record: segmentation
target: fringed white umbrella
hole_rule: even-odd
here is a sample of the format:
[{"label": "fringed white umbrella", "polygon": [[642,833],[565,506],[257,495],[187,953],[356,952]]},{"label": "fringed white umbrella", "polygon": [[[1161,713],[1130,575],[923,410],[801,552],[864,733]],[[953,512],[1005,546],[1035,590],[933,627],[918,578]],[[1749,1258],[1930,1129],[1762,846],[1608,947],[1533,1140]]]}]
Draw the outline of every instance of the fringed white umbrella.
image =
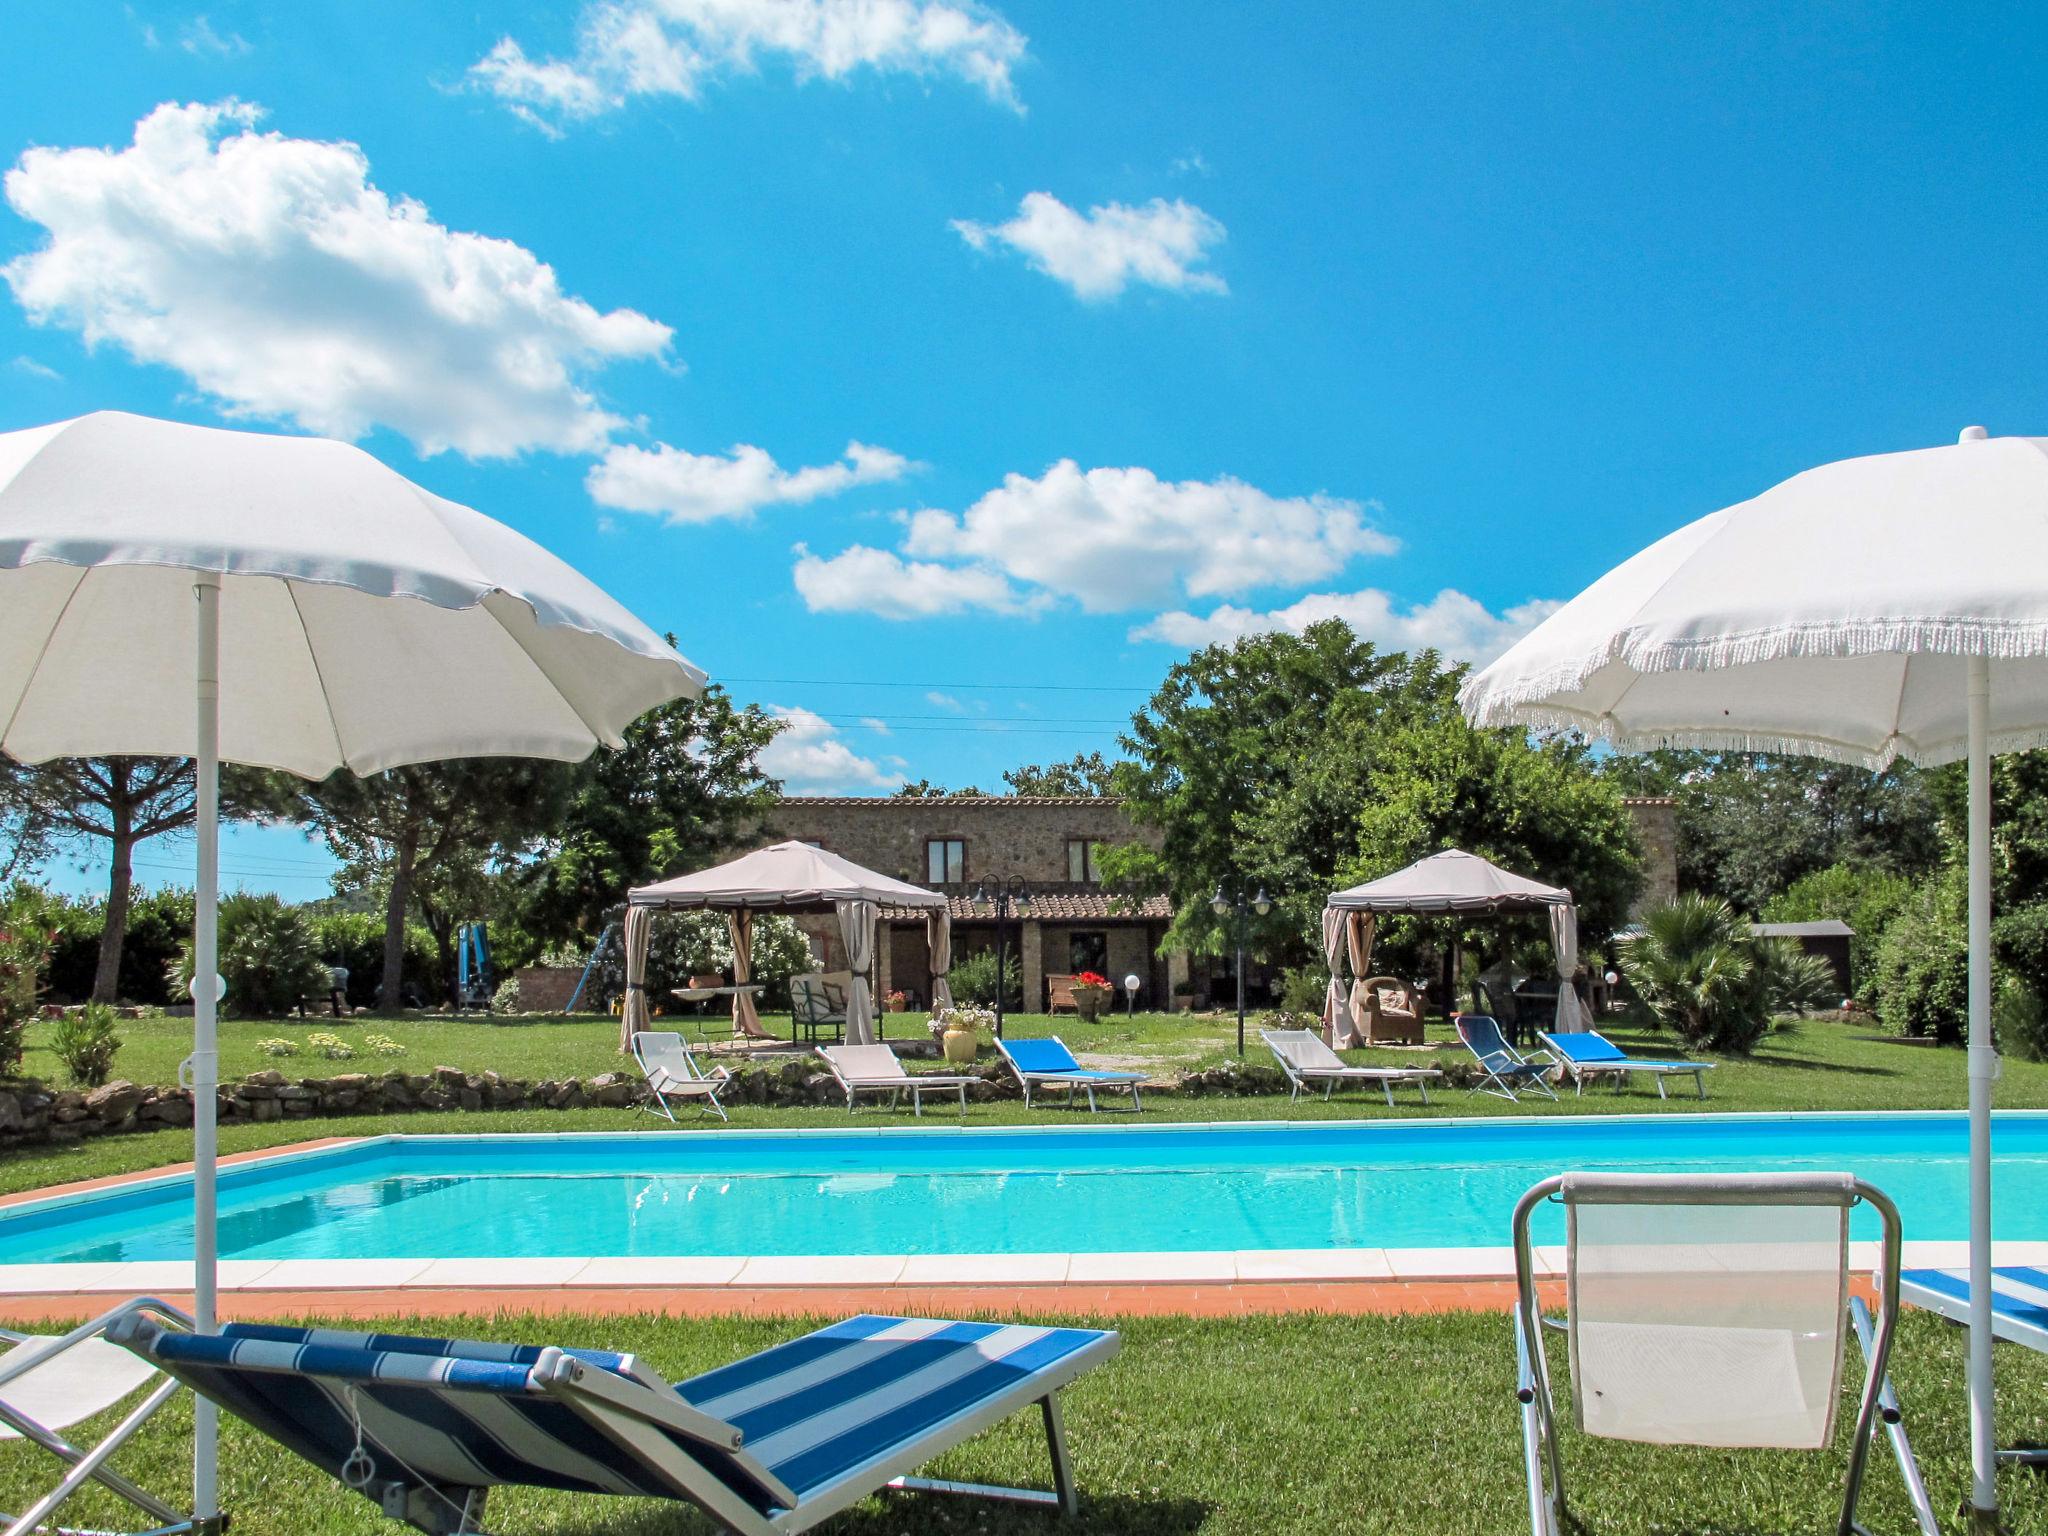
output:
[{"label": "fringed white umbrella", "polygon": [[[425,491],[359,449],[331,440],[218,430],[108,412],[0,435],[0,749],[23,761],[86,755],[192,755],[198,776],[195,978],[217,975],[217,766],[224,760],[319,777],[344,766],[362,775],[406,763],[454,756],[509,755],[578,760],[600,745],[619,746],[624,727],[647,709],[700,690],[705,676],[587,579],[509,527]],[[211,1328],[215,1309],[216,989],[194,985],[195,1315]],[[217,1509],[213,1406],[198,1401],[194,1507],[204,1516]]]},{"label": "fringed white umbrella", "polygon": [[1686,525],[1609,572],[1464,686],[1460,701],[1475,724],[1571,727],[1623,747],[1805,752],[1879,769],[1898,756],[1928,765],[1968,758],[1970,1249],[1972,1308],[1969,1343],[1973,1526],[1996,1527],[1991,1346],[1991,1099],[1999,1065],[1990,1036],[1990,753],[2048,745],[2048,438],[1993,438],[1971,427],[1956,445],[1847,460],[1807,471],[1748,501]]}]

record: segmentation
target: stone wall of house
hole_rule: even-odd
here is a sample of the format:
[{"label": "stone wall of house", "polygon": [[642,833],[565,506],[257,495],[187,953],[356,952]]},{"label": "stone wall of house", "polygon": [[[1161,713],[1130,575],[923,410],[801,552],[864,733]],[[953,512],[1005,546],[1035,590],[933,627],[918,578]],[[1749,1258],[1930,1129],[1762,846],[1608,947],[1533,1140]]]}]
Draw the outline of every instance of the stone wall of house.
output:
[{"label": "stone wall of house", "polygon": [[1675,801],[1668,797],[1631,797],[1626,803],[1642,845],[1644,857],[1644,882],[1630,915],[1635,920],[1645,911],[1670,903],[1678,896],[1678,837]]},{"label": "stone wall of house", "polygon": [[762,836],[812,841],[865,867],[918,884],[927,884],[926,843],[932,839],[959,838],[966,843],[965,884],[1006,875],[1043,883],[1068,880],[1068,840],[1082,838],[1121,843],[1137,838],[1157,846],[1158,838],[1150,829],[1134,829],[1116,799],[1075,797],[988,797],[940,798],[848,797],[789,797],[779,801],[762,826]]}]

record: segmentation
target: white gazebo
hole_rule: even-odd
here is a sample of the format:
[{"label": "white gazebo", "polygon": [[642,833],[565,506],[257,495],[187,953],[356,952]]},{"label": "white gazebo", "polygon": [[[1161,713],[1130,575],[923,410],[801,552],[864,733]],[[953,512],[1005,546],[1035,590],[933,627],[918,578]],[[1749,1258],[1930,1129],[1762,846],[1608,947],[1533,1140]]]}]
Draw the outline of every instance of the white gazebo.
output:
[{"label": "white gazebo", "polygon": [[733,1012],[736,1031],[762,1033],[747,984],[752,974],[752,913],[831,911],[837,918],[853,976],[847,1008],[846,1041],[863,1045],[874,1041],[872,1001],[867,977],[874,960],[878,919],[882,907],[920,909],[926,914],[933,1012],[952,1003],[945,976],[950,966],[950,922],[946,896],[867,869],[810,843],[789,840],[752,852],[725,864],[629,891],[625,921],[626,993],[622,1022],[622,1048],[633,1032],[649,1027],[645,975],[652,916],[661,911],[719,910],[726,913],[735,957]]},{"label": "white gazebo", "polygon": [[[1559,980],[1556,1030],[1576,1033],[1586,1027],[1571,980],[1578,963],[1577,917],[1571,893],[1504,870],[1479,856],[1453,848],[1425,858],[1393,874],[1329,895],[1323,917],[1323,945],[1331,976],[1322,1018],[1332,1045],[1343,1045],[1354,1037],[1370,967],[1377,917],[1381,914],[1451,915],[1547,912],[1556,955]],[[1347,958],[1352,978],[1348,990],[1342,979]]]}]

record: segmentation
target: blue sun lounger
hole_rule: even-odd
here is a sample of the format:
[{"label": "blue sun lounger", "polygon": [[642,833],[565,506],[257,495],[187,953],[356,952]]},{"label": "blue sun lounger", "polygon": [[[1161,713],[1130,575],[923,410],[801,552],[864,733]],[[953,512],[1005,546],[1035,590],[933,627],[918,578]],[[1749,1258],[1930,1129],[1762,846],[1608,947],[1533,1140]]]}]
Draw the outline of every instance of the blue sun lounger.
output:
[{"label": "blue sun lounger", "polygon": [[[116,1322],[106,1335],[429,1536],[479,1532],[487,1489],[514,1486],[669,1499],[697,1505],[723,1529],[749,1536],[794,1536],[886,1486],[964,1493],[1078,1510],[1055,1393],[1119,1348],[1114,1331],[858,1316],[672,1387],[632,1354],[238,1323],[209,1336],[168,1328],[138,1309]],[[1052,1461],[1052,1492],[920,1480],[904,1474],[1033,1402],[1042,1408]]]},{"label": "blue sun lounger", "polygon": [[1026,1107],[1030,1108],[1034,1089],[1064,1086],[1068,1089],[1068,1108],[1074,1108],[1076,1090],[1085,1093],[1091,1112],[1097,1112],[1096,1089],[1101,1088],[1127,1088],[1132,1096],[1132,1113],[1142,1112],[1140,1090],[1145,1074],[1083,1068],[1060,1038],[1056,1037],[1009,1040],[999,1038],[994,1042],[1022,1085]]},{"label": "blue sun lounger", "polygon": [[[1995,1338],[2019,1344],[2037,1352],[2048,1354],[2048,1268],[2029,1266],[2000,1266],[1993,1268],[1992,1329]],[[1899,1283],[1900,1296],[1906,1302],[1928,1309],[1954,1322],[1967,1324],[1970,1314],[1968,1270],[1917,1269],[1902,1271]],[[2015,1450],[2001,1449],[1996,1454],[2001,1461],[2039,1465],[2048,1463],[2048,1448]]]},{"label": "blue sun lounger", "polygon": [[1703,1073],[1716,1065],[1710,1062],[1637,1059],[1594,1030],[1581,1033],[1554,1034],[1539,1031],[1539,1038],[1573,1080],[1576,1094],[1582,1095],[1586,1081],[1604,1074],[1614,1076],[1617,1090],[1629,1074],[1639,1072],[1654,1076],[1661,1099],[1667,1097],[1665,1079],[1670,1076],[1693,1075],[1700,1100],[1705,1099]]},{"label": "blue sun lounger", "polygon": [[1472,1086],[1471,1091],[1484,1092],[1519,1103],[1518,1087],[1521,1091],[1539,1090],[1555,1101],[1557,1097],[1546,1077],[1557,1065],[1546,1056],[1541,1062],[1522,1057],[1506,1040],[1497,1021],[1488,1015],[1465,1014],[1454,1017],[1454,1026],[1460,1040],[1475,1057],[1483,1075],[1480,1082]]}]

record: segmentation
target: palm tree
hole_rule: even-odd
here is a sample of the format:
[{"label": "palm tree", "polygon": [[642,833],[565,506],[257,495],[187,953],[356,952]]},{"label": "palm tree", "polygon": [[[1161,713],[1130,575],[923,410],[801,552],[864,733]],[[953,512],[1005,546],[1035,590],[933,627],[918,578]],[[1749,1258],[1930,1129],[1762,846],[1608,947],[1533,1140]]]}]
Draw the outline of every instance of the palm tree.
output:
[{"label": "palm tree", "polygon": [[1622,949],[1622,967],[1630,984],[1658,1019],[1672,1027],[1689,1048],[1747,1052],[1769,1026],[1769,1001],[1761,985],[1755,942],[1746,924],[1726,901],[1713,896],[1686,895],[1645,915],[1643,933],[1626,941]]}]

